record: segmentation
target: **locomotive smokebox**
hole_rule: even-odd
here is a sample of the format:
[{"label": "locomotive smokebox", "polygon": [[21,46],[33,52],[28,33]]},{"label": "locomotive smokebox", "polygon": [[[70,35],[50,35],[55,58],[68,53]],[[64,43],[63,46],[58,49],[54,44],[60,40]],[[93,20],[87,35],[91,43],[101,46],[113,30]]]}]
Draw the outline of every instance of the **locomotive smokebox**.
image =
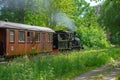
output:
[{"label": "locomotive smokebox", "polygon": [[73,32],[72,44],[74,49],[80,49],[80,40],[77,36],[76,32]]}]

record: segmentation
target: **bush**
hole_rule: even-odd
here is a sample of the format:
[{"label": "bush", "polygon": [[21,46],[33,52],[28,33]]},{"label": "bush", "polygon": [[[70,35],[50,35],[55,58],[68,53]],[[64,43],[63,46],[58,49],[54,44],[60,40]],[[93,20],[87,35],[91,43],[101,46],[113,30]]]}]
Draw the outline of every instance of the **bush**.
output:
[{"label": "bush", "polygon": [[82,27],[77,28],[77,33],[79,38],[81,39],[81,43],[82,43],[84,47],[93,48],[102,48],[110,46],[109,45],[108,41],[107,40],[105,32],[102,28],[96,27],[84,27],[80,26]]}]

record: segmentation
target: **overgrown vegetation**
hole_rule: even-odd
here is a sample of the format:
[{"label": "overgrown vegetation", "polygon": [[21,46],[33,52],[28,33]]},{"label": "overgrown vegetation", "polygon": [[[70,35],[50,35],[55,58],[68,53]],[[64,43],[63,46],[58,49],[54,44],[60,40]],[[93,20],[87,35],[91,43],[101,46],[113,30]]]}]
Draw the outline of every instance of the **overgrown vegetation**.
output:
[{"label": "overgrown vegetation", "polygon": [[[77,31],[78,34],[84,47],[93,48],[104,47],[108,47],[108,43],[106,40],[106,35],[105,31],[101,28],[99,28],[103,25],[99,26],[97,21],[98,17],[98,13],[96,7],[92,7],[84,0],[48,0],[19,0],[1,0],[0,7],[1,7],[0,12],[0,20],[4,20],[6,18],[10,21],[22,23],[29,24],[33,24],[33,25],[49,27],[53,29],[54,30],[58,30]],[[113,38],[115,42],[115,40],[117,41],[116,37],[115,39]]]},{"label": "overgrown vegetation", "polygon": [[116,79],[116,80],[120,80],[120,74],[119,74]]},{"label": "overgrown vegetation", "polygon": [[58,79],[62,80],[71,79],[76,76],[86,71],[90,70],[94,68],[102,65],[108,62],[118,58],[119,56],[120,58],[120,49],[118,48],[110,48],[110,49],[92,50],[88,50],[81,52],[83,51],[78,52],[78,51],[71,52],[71,54],[62,54],[62,53],[58,55],[54,55],[44,56],[40,57],[36,56],[29,59],[27,56],[19,57],[15,59],[7,64],[3,65],[0,65],[0,79],[3,80],[16,80],[14,79],[21,80],[28,80],[26,79],[33,80],[53,80]]},{"label": "overgrown vegetation", "polygon": [[111,46],[110,45],[108,41],[107,40],[105,31],[101,28],[99,27],[95,27],[97,26],[91,27],[92,26],[88,27],[84,27],[82,26],[77,29],[78,36],[81,40],[81,42],[86,49],[86,47],[91,48],[103,48]]},{"label": "overgrown vegetation", "polygon": [[[120,36],[119,38],[120,30],[120,23],[119,21],[120,17],[119,12],[120,14],[120,6],[119,8],[120,1],[116,0],[111,1],[109,0],[105,0],[105,1],[102,6],[98,8],[96,7],[95,9],[88,4],[85,0],[34,0],[0,0],[0,20],[4,20],[6,17],[9,21],[16,22],[30,24],[49,27],[55,30],[65,30],[72,29],[72,30],[76,28],[78,35],[78,36],[81,40],[81,42],[85,48],[104,48],[109,46],[109,42],[108,44],[106,37],[106,34],[103,28],[101,27],[105,27],[111,34],[110,38],[112,43],[116,44],[120,44]],[[89,50],[82,52],[78,52],[76,51],[66,55],[61,54],[57,56],[51,55],[53,56],[37,57],[30,59],[26,56],[17,58],[11,62],[7,64],[3,65],[0,65],[0,79],[3,80],[22,80],[20,79],[27,80],[25,79],[32,80],[42,80],[63,79],[71,79],[71,77],[75,76],[91,69],[102,65],[106,63],[119,57],[120,57],[120,50],[117,48],[108,48],[110,49],[94,50]],[[97,0],[92,0],[95,1],[99,1]],[[100,27],[98,24],[99,21]],[[99,11],[101,11],[100,13],[99,15]],[[98,23],[97,21],[98,18]]]},{"label": "overgrown vegetation", "polygon": [[110,33],[110,38],[111,42],[118,45],[119,44],[120,46],[120,35],[119,37],[120,33],[120,25],[119,21],[120,17],[120,9],[119,11],[120,7],[120,1],[116,0],[113,1],[109,0],[104,0],[104,2],[101,6],[100,9],[100,13],[98,21],[101,27],[105,27]]}]

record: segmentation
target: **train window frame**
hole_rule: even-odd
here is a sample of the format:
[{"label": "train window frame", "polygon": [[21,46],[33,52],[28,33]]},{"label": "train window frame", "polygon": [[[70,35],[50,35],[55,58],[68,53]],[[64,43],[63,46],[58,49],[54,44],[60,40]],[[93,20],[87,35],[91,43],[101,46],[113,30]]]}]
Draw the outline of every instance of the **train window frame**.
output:
[{"label": "train window frame", "polygon": [[[9,39],[10,43],[14,43],[15,41],[15,30],[9,30],[9,37],[10,35]],[[12,34],[10,33],[13,32]],[[12,41],[11,39],[12,37]]]},{"label": "train window frame", "polygon": [[53,42],[52,37],[52,33],[48,33],[48,42]]},{"label": "train window frame", "polygon": [[[41,33],[39,32],[35,32],[35,42],[40,42],[41,41],[41,37],[40,39],[41,36]],[[38,34],[39,34],[39,35],[38,36]]]},{"label": "train window frame", "polygon": [[[25,31],[20,31],[22,30],[18,31],[18,42],[21,43],[25,43]],[[22,36],[23,39],[22,40],[20,39],[21,37],[20,33],[23,33]]]},{"label": "train window frame", "polygon": [[33,31],[27,31],[27,43],[32,43],[33,41]]}]

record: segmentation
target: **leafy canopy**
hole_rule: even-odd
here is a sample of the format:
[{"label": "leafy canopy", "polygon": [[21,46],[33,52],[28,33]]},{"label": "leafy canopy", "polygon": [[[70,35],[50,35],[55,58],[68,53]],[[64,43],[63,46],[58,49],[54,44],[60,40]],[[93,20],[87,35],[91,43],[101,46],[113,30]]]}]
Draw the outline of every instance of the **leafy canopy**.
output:
[{"label": "leafy canopy", "polygon": [[111,34],[112,42],[115,41],[117,41],[120,45],[120,35],[119,37],[120,33],[120,21],[119,23],[120,19],[120,1],[118,0],[111,0],[113,1],[109,0],[105,0],[104,4],[101,6],[101,12],[98,20],[101,26],[105,27],[108,31],[109,29],[109,31]]}]

